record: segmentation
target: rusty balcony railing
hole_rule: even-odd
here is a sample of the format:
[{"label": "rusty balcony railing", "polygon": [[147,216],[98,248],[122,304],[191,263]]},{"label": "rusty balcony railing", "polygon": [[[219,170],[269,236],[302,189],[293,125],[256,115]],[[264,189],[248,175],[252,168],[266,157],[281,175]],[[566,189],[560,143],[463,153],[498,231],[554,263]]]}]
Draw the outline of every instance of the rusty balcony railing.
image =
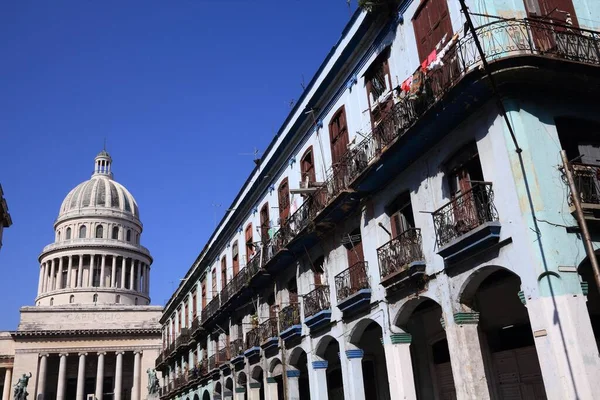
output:
[{"label": "rusty balcony railing", "polygon": [[235,340],[231,342],[229,346],[230,348],[230,357],[233,358],[243,354],[244,350],[244,346],[243,339],[235,339]]},{"label": "rusty balcony railing", "polygon": [[214,316],[219,309],[220,305],[220,298],[217,294],[206,306],[202,311],[202,321],[205,322],[210,318]]},{"label": "rusty balcony railing", "polygon": [[191,368],[188,373],[188,380],[189,382],[193,382],[201,378],[202,375],[201,374],[200,364],[198,363]]},{"label": "rusty balcony railing", "polygon": [[248,281],[246,268],[243,268],[234,276],[231,282],[233,283],[234,289],[236,293],[240,291],[247,283]]},{"label": "rusty balcony railing", "polygon": [[181,330],[175,342],[175,348],[177,349],[179,348],[187,345],[189,341],[190,337],[190,333],[188,328],[181,328]]},{"label": "rusty balcony railing", "polygon": [[492,183],[471,181],[471,189],[457,196],[432,214],[436,233],[436,239],[438,247],[442,247],[461,236],[486,223],[498,220],[498,214],[493,201],[494,199],[492,187]]},{"label": "rusty balcony railing", "polygon": [[300,325],[300,308],[298,303],[292,303],[285,307],[279,312],[279,316],[280,332],[283,332],[289,328],[295,325]]},{"label": "rusty balcony railing", "polygon": [[249,261],[245,269],[247,272],[246,271],[246,276],[248,280],[252,279],[261,269],[261,262],[262,252],[260,248]]},{"label": "rusty balcony railing", "polygon": [[271,338],[278,337],[277,318],[270,318],[263,322],[260,326],[260,338],[261,344]]},{"label": "rusty balcony railing", "polygon": [[330,293],[329,286],[325,285],[319,285],[315,289],[304,296],[304,314],[305,318],[312,316],[324,310],[330,309]]},{"label": "rusty balcony railing", "polygon": [[209,363],[207,358],[203,358],[199,363],[199,367],[200,373],[201,376],[205,376],[207,375],[209,371],[208,366]]},{"label": "rusty balcony railing", "polygon": [[229,301],[229,300],[235,293],[235,285],[233,280],[230,280],[221,291],[220,294],[220,298],[221,304],[224,304]]},{"label": "rusty balcony railing", "polygon": [[230,361],[230,350],[229,346],[225,346],[225,347],[219,350],[217,354],[217,358],[216,362],[218,366],[220,366]]},{"label": "rusty balcony railing", "polygon": [[403,271],[408,267],[410,263],[423,260],[422,242],[421,231],[417,228],[410,228],[377,249],[380,272],[380,276],[382,280],[396,273]]},{"label": "rusty balcony railing", "polygon": [[199,315],[195,315],[192,321],[191,328],[190,330],[192,335],[196,333],[200,328],[201,326],[200,321],[200,317]]},{"label": "rusty balcony railing", "polygon": [[368,263],[365,261],[360,261],[335,276],[335,280],[337,297],[338,303],[346,299],[362,289],[370,288],[368,273]]},{"label": "rusty balcony railing", "polygon": [[260,346],[260,327],[256,327],[246,333],[246,350],[247,350],[253,347],[257,347]]},{"label": "rusty balcony railing", "polygon": [[208,367],[209,371],[211,371],[218,367],[217,362],[216,354],[212,354],[208,359]]},{"label": "rusty balcony railing", "polygon": [[[580,202],[584,204],[589,204],[600,205],[600,165],[577,163],[571,163],[571,169]],[[573,206],[573,194],[569,191],[568,204]]]}]

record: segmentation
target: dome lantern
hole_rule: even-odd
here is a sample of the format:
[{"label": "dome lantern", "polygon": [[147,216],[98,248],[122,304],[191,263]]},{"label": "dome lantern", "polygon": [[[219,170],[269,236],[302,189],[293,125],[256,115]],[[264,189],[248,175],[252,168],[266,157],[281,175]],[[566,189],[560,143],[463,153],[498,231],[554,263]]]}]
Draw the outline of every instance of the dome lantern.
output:
[{"label": "dome lantern", "polygon": [[103,175],[108,176],[111,180],[113,176],[111,169],[112,159],[109,154],[104,148],[95,158],[95,163],[94,174],[91,176],[99,175]]}]

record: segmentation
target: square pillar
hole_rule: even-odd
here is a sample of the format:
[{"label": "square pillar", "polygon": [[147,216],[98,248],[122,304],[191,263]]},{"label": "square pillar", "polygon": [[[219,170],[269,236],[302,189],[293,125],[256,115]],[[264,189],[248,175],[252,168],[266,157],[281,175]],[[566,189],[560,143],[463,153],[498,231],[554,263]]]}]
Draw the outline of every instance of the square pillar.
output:
[{"label": "square pillar", "polygon": [[312,361],[312,367],[309,371],[309,382],[311,397],[311,399],[328,400],[327,375],[326,373],[328,365],[328,362],[323,360]]},{"label": "square pillar", "polygon": [[384,343],[384,349],[388,374],[389,392],[390,390],[391,400],[416,400],[416,394],[412,362],[410,351],[410,344],[412,340],[412,336],[407,333],[390,334],[390,343]]}]

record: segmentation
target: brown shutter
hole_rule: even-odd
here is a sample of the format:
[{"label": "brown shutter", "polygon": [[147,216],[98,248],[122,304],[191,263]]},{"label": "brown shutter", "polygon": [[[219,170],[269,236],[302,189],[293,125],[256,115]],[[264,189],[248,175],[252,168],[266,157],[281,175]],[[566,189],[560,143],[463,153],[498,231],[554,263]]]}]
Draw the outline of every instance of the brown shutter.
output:
[{"label": "brown shutter", "polygon": [[289,215],[290,210],[289,187],[287,177],[281,183],[279,187],[278,193],[278,197],[280,221],[280,225],[282,225]]},{"label": "brown shutter", "polygon": [[204,279],[201,284],[201,292],[202,290],[201,297],[202,297],[201,300],[202,302],[201,307],[203,311],[206,306],[207,302],[206,283],[206,279]]},{"label": "brown shutter", "polygon": [[268,242],[269,238],[268,232],[269,230],[269,220],[270,222],[268,203],[265,203],[261,209],[260,214],[261,235],[261,239],[262,245],[264,245]]},{"label": "brown shutter", "polygon": [[232,246],[232,258],[233,276],[237,275],[239,271],[239,252],[238,243],[236,240]]},{"label": "brown shutter", "polygon": [[194,318],[197,316],[197,293],[195,289],[194,289],[192,293],[192,314]]},{"label": "brown shutter", "polygon": [[212,273],[212,298],[217,295],[217,275],[216,268],[213,268]]},{"label": "brown shutter", "polygon": [[252,227],[252,223],[248,224],[245,231],[246,251],[246,260],[248,263],[254,254],[253,237]]},{"label": "brown shutter", "polygon": [[451,37],[453,32],[446,0],[424,0],[418,8],[413,18],[413,28],[414,28],[420,62],[424,61],[444,36],[446,35],[448,41]]},{"label": "brown shutter", "polygon": [[225,286],[227,282],[227,271],[226,256],[223,256],[221,260],[221,276],[222,281],[221,284],[221,288],[222,290]]},{"label": "brown shutter", "polygon": [[188,328],[189,328],[189,306],[187,302],[186,302],[184,310],[185,316],[185,327]]},{"label": "brown shutter", "polygon": [[313,149],[311,145],[305,152],[301,160],[301,166],[302,180],[303,182],[307,180],[310,182],[315,182],[316,180],[314,158]]}]

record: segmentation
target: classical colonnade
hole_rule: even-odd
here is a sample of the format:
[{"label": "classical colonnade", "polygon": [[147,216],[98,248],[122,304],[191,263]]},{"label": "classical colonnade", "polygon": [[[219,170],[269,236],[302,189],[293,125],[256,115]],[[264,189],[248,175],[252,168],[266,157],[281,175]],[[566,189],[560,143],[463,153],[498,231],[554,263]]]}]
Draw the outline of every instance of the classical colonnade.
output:
[{"label": "classical colonnade", "polygon": [[150,277],[150,265],[140,260],[129,257],[114,256],[109,254],[77,254],[46,259],[41,263],[38,290],[38,295],[56,290],[89,287],[102,287],[134,290],[149,295]]}]

